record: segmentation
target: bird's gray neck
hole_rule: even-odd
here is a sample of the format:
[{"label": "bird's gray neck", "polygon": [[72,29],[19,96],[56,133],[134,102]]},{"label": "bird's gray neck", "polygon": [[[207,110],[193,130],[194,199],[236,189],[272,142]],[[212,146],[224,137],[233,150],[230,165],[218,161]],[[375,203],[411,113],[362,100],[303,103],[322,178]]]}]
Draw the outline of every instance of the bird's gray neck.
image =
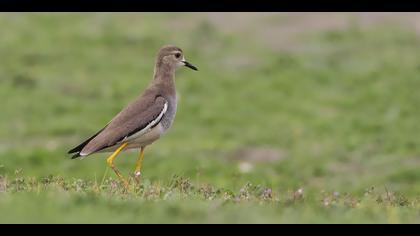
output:
[{"label": "bird's gray neck", "polygon": [[175,69],[166,68],[162,68],[162,66],[158,67],[155,67],[154,79],[153,83],[158,89],[161,94],[168,102],[168,109],[161,121],[162,126],[166,131],[171,126],[175,116],[177,107],[177,103],[175,83],[174,78],[175,80]]},{"label": "bird's gray neck", "polygon": [[170,68],[163,65],[162,67],[162,65],[158,67],[155,67],[154,75],[154,79],[153,83],[154,83],[163,89],[163,91],[162,91],[165,95],[172,96],[176,96],[175,85],[175,68]]},{"label": "bird's gray neck", "polygon": [[156,65],[154,69],[154,78],[156,79],[158,77],[174,77],[175,71],[176,68],[172,68],[171,66],[161,63],[156,63]]}]

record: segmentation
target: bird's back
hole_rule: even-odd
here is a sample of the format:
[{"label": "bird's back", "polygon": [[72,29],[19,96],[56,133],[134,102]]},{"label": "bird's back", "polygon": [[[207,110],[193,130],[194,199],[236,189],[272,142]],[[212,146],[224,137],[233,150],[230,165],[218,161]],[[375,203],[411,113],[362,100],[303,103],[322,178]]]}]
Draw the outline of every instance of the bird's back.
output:
[{"label": "bird's back", "polygon": [[[142,94],[124,108],[101,130],[95,135],[77,147],[80,150],[72,150],[69,152],[77,152],[77,156],[86,156],[110,147],[115,145],[119,142],[143,129],[162,114],[160,121],[165,132],[171,125],[176,112],[176,98],[175,93],[165,91],[164,86],[159,83],[154,83],[149,86]],[[163,115],[162,112],[164,108],[166,109]]]}]

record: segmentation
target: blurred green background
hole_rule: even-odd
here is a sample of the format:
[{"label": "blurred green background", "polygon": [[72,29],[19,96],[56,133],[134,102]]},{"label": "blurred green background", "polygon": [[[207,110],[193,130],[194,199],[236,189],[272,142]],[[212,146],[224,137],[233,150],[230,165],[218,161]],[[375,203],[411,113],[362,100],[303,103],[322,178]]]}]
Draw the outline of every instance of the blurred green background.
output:
[{"label": "blurred green background", "polygon": [[[183,49],[187,60],[199,68],[198,72],[182,68],[177,72],[176,81],[179,98],[178,111],[173,127],[163,138],[147,148],[143,172],[144,179],[153,183],[170,180],[173,175],[184,176],[196,184],[204,183],[238,192],[248,182],[282,192],[303,188],[307,194],[331,191],[360,195],[373,186],[381,190],[385,188],[402,193],[408,198],[419,199],[420,181],[420,109],[420,59],[420,14],[374,13],[76,13],[1,13],[0,18],[0,175],[12,177],[17,173],[38,178],[53,175],[71,179],[97,180],[102,178],[106,169],[105,154],[97,154],[81,161],[69,159],[66,152],[102,127],[129,102],[136,98],[151,81],[155,54],[163,44],[174,44]],[[126,152],[115,162],[126,175],[132,172],[137,152]],[[415,215],[420,218],[418,207]],[[107,176],[115,178],[110,171]],[[8,209],[4,203],[2,210]]]}]

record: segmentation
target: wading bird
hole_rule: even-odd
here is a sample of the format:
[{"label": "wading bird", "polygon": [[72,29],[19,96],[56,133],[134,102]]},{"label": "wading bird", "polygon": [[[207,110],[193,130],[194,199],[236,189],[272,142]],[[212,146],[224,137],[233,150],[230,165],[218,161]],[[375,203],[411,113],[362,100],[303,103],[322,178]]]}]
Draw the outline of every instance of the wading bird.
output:
[{"label": "wading bird", "polygon": [[108,166],[113,169],[116,174],[127,188],[129,184],[114,164],[114,160],[120,152],[129,149],[140,149],[139,156],[136,162],[134,176],[137,183],[141,175],[141,171],[145,147],[158,139],[171,127],[176,113],[177,103],[175,84],[175,72],[178,67],[185,66],[197,71],[197,68],[185,60],[182,50],[176,46],[168,45],[161,48],[156,56],[153,80],[144,92],[135,100],[123,109],[102,129],[79,145],[68,152],[69,154],[73,154],[72,159],[85,157],[98,152],[113,152],[107,159]]}]

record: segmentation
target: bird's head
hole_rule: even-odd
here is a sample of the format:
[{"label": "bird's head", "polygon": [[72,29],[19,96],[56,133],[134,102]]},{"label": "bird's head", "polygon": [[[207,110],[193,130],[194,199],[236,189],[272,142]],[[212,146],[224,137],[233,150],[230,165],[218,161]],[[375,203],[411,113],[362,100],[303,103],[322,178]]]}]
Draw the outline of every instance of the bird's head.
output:
[{"label": "bird's head", "polygon": [[173,69],[173,70],[182,66],[185,66],[190,68],[194,70],[199,70],[194,66],[186,61],[182,50],[178,47],[171,45],[167,45],[162,47],[159,51],[157,55],[156,62],[156,66],[161,68],[163,67],[169,69]]}]

